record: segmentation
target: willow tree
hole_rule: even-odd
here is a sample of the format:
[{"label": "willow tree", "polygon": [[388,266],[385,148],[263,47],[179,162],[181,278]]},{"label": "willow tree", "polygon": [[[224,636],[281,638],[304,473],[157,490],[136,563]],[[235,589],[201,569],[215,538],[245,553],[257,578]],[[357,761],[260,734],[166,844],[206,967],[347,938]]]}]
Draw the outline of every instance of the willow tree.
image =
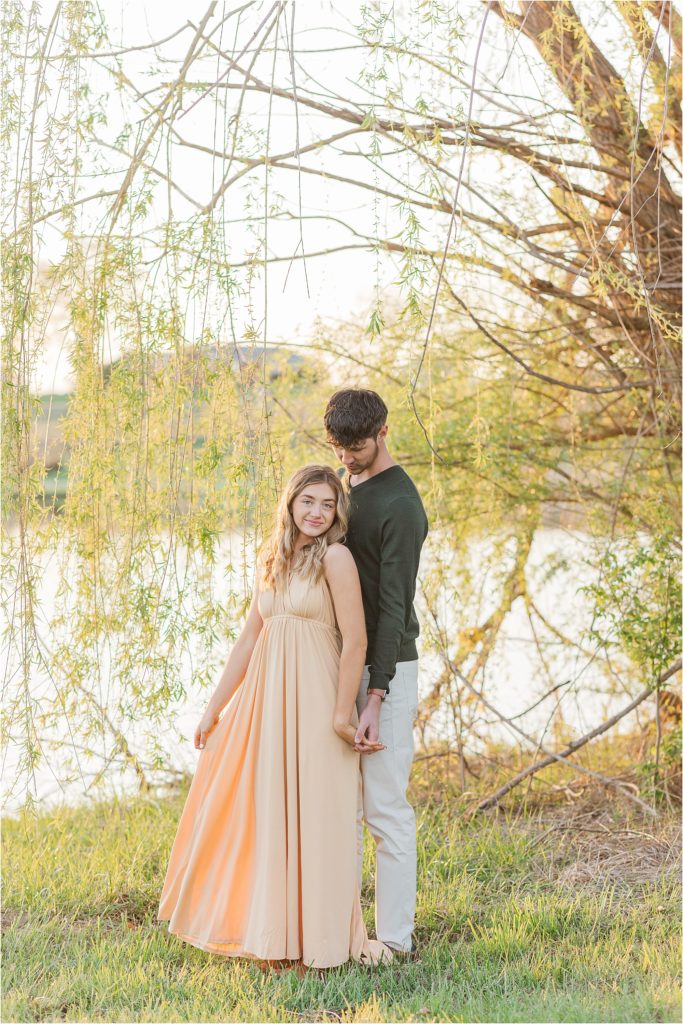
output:
[{"label": "willow tree", "polygon": [[[320,451],[319,419],[325,392],[343,364],[346,379],[375,383],[392,402],[395,451],[423,488],[434,529],[433,571],[425,575],[426,636],[442,657],[443,671],[422,703],[422,729],[438,711],[452,713],[461,746],[464,722],[476,732],[486,671],[511,608],[522,601],[543,656],[552,641],[582,652],[650,688],[673,673],[676,644],[679,375],[680,16],[671,4],[605,3],[575,8],[569,3],[441,5],[434,0],[402,9],[383,3],[361,6],[356,27],[325,46],[308,46],[312,14],[289,2],[208,8],[157,41],[114,44],[100,10],[90,3],[57,3],[47,22],[37,5],[5,4],[3,16],[3,198],[6,204],[4,393],[5,507],[18,525],[7,545],[6,607],[17,656],[8,670],[20,682],[4,712],[3,733],[28,736],[23,767],[30,771],[41,755],[40,731],[64,715],[102,762],[131,765],[143,782],[165,762],[161,744],[131,738],[131,722],[159,723],[188,685],[186,654],[199,681],[209,679],[212,654],[239,619],[240,595],[216,601],[220,532],[230,525],[244,527],[243,576],[248,580],[252,545],[287,467]],[[270,346],[272,275],[281,267],[303,269],[351,250],[372,256],[374,297],[365,325],[321,326],[306,348],[308,379]],[[594,635],[566,632],[540,610],[526,566],[539,529],[553,513],[593,534],[582,564],[604,566],[594,590]],[[69,486],[58,516],[43,506],[45,458],[36,442],[32,373],[61,303],[75,378],[62,428]],[[496,538],[486,565],[499,573],[495,606],[444,627],[437,607],[455,586],[476,593],[477,577],[459,555],[483,531]],[[41,645],[38,591],[46,551],[63,551],[49,653]],[[310,220],[326,225],[325,245],[311,247]],[[40,669],[46,690],[37,694],[33,678]]]},{"label": "willow tree", "polygon": [[[39,5],[3,5],[3,374],[4,641],[3,742],[20,751],[10,798],[39,771],[53,774],[57,785],[76,780],[82,788],[132,772],[144,787],[178,768],[168,741],[176,702],[211,682],[227,640],[235,633],[253,566],[253,546],[288,462],[263,407],[264,385],[278,357],[265,350],[253,325],[239,321],[235,310],[259,287],[259,240],[241,277],[231,270],[230,241],[221,214],[205,214],[150,163],[177,107],[185,76],[205,48],[201,36],[210,14],[189,34],[175,80],[140,130],[134,166],[112,167],[112,149],[121,149],[134,131],[124,99],[108,86],[111,75],[125,81],[119,53],[96,4],[57,2],[47,22]],[[35,383],[47,340],[64,344],[73,373],[64,416],[57,417],[58,395],[39,401]],[[47,441],[55,434],[60,442],[57,471],[68,466],[66,493],[59,503],[46,489]],[[252,203],[263,204],[264,182],[250,182]],[[218,542],[226,529],[234,535],[227,549]]]},{"label": "willow tree", "polygon": [[[510,608],[520,599],[545,635],[579,649],[588,639],[613,673],[609,655],[626,654],[632,680],[656,689],[677,672],[680,484],[680,69],[681,17],[672,4],[623,2],[585,5],[538,0],[516,6],[494,3],[450,9],[436,4],[398,14],[384,3],[364,7],[357,39],[343,48],[359,52],[363,68],[344,96],[306,69],[305,51],[283,75],[259,73],[255,46],[248,62],[214,47],[226,65],[222,76],[195,84],[199,90],[265,95],[297,115],[315,112],[318,128],[293,149],[245,157],[235,135],[228,153],[233,171],[222,179],[209,205],[220,199],[259,158],[284,173],[372,196],[373,225],[333,215],[331,251],[368,246],[392,266],[403,291],[403,307],[390,318],[378,287],[366,334],[352,331],[343,346],[378,382],[403,379],[402,395],[420,428],[400,457],[417,471],[444,523],[456,526],[459,542],[485,524],[515,539],[514,554],[501,576],[498,605],[449,639],[439,627],[433,638],[444,651],[444,672],[422,704],[423,725],[454,694],[478,705],[485,668]],[[596,609],[590,636],[566,635],[540,613],[525,569],[539,524],[553,507],[596,538],[573,575],[598,564],[600,579],[588,589]],[[463,64],[462,32],[466,21],[473,61]],[[454,663],[471,692],[461,692]],[[275,7],[270,15],[275,28],[283,11]],[[464,572],[447,554],[448,571]],[[436,590],[443,590],[444,572],[436,572]]]}]

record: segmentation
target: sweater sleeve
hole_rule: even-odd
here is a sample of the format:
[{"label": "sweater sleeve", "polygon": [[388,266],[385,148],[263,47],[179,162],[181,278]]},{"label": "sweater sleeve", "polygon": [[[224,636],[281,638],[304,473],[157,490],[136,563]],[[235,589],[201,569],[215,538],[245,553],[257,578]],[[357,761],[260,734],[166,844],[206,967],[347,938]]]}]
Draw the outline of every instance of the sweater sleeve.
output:
[{"label": "sweater sleeve", "polygon": [[384,689],[389,693],[389,683],[395,674],[397,659],[409,621],[414,598],[421,548],[427,533],[426,517],[421,502],[409,496],[400,496],[388,505],[381,533],[379,592],[379,610],[373,646],[373,659],[370,667],[368,688]]}]

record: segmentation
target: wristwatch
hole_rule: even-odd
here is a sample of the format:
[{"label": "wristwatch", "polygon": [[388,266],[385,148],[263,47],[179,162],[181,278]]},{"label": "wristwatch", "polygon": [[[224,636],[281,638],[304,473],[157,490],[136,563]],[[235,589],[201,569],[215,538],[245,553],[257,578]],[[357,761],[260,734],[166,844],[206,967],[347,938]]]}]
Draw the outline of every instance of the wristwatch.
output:
[{"label": "wristwatch", "polygon": [[373,695],[380,695],[382,703],[386,700],[387,695],[387,691],[384,689],[375,688],[367,690],[368,695],[372,694]]}]

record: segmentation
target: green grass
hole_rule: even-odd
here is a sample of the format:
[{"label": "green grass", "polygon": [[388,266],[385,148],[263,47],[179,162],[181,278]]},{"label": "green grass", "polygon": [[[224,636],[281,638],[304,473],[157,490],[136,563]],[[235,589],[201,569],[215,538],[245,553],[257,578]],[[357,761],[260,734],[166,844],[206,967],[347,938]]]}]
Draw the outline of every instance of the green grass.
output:
[{"label": "green grass", "polygon": [[[417,933],[421,956],[418,962],[366,968],[350,965],[300,979],[292,973],[264,975],[254,964],[207,954],[168,934],[166,924],[154,922],[166,863],[185,793],[164,800],[136,799],[3,822],[3,1021],[524,1021],[680,1021],[680,935],[678,878],[665,856],[661,871],[650,857],[643,873],[638,859],[645,849],[665,849],[651,824],[612,819],[613,844],[605,846],[603,812],[597,838],[603,845],[590,871],[592,830],[583,828],[581,846],[569,841],[567,829],[531,818],[479,817],[465,823],[455,800],[437,805],[417,795],[420,851]],[[363,907],[369,929],[373,928],[368,842]],[[619,871],[609,871],[610,849]],[[632,851],[632,866],[623,858],[626,847]]]}]

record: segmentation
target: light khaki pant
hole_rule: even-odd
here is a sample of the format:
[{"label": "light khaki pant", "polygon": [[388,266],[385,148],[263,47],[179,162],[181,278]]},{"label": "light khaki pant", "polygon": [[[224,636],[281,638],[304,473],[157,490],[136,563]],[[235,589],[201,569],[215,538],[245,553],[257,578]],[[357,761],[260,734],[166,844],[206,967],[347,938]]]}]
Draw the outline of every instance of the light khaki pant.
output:
[{"label": "light khaki pant", "polygon": [[[363,849],[363,819],[376,843],[375,920],[377,938],[395,949],[410,950],[415,913],[417,860],[415,815],[406,793],[414,752],[413,724],[417,713],[418,699],[417,683],[419,663],[415,661],[398,662],[395,676],[389,683],[390,693],[381,706],[380,721],[380,739],[386,746],[386,750],[360,757],[361,775],[358,812],[358,879],[361,886]],[[359,716],[366,704],[369,673],[367,666],[363,672],[356,705]]]}]

